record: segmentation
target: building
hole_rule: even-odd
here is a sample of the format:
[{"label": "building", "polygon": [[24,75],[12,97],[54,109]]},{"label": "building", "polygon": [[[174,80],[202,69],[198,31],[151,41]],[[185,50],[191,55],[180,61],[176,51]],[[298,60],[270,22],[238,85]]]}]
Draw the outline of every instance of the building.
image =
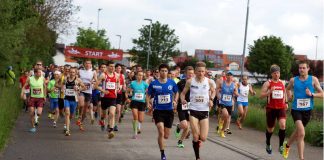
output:
[{"label": "building", "polygon": [[184,52],[180,52],[180,55],[176,57],[173,57],[173,60],[175,64],[182,63],[186,61],[191,59],[192,57],[188,55],[188,52],[186,51]]},{"label": "building", "polygon": [[214,63],[214,69],[218,70],[222,70],[223,69],[227,66],[229,66],[231,70],[240,70],[241,66],[242,55],[228,54],[225,53],[221,50],[210,50],[196,49],[195,51],[195,55],[194,57],[201,61],[202,61],[206,60],[211,62]]}]

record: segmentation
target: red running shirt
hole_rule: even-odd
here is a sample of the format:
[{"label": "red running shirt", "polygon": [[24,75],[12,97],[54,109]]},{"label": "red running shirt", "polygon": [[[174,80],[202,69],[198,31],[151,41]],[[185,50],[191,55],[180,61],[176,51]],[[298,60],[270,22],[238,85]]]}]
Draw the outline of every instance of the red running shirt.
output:
[{"label": "red running shirt", "polygon": [[269,87],[269,91],[273,86],[275,90],[268,96],[267,101],[267,107],[273,109],[284,109],[286,105],[285,102],[285,87],[282,81],[280,80],[277,82],[275,82],[271,80],[268,81],[270,85]]},{"label": "red running shirt", "polygon": [[117,80],[116,75],[114,72],[112,77],[111,77],[107,74],[105,73],[106,78],[105,83],[105,90],[109,91],[109,93],[104,95],[105,98],[117,98],[116,87],[117,89]]}]

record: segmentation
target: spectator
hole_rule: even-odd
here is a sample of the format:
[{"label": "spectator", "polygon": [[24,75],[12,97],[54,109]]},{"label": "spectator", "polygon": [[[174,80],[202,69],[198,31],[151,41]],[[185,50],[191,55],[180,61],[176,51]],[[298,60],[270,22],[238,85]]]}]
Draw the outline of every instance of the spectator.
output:
[{"label": "spectator", "polygon": [[15,76],[15,74],[12,70],[12,66],[8,66],[8,69],[5,74],[5,78],[6,82],[5,80],[6,86],[11,86],[15,84],[15,79],[16,81]]}]

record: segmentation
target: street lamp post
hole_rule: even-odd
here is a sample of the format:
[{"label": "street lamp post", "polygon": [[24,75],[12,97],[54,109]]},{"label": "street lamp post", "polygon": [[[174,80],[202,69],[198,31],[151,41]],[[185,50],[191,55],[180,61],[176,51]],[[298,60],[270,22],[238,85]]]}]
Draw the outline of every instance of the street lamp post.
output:
[{"label": "street lamp post", "polygon": [[118,49],[120,50],[121,39],[121,35],[117,35],[115,36],[119,37],[119,45]]},{"label": "street lamp post", "polygon": [[98,8],[98,12],[97,21],[97,33],[99,29],[99,14],[102,9],[103,8]]},{"label": "street lamp post", "polygon": [[244,60],[245,56],[246,44],[247,33],[248,25],[249,9],[249,1],[251,0],[248,0],[247,7],[246,17],[245,28],[244,41],[243,52],[241,64],[241,78],[243,77],[244,69]]},{"label": "street lamp post", "polygon": [[147,56],[147,65],[146,69],[148,70],[149,64],[149,57],[151,53],[151,33],[152,23],[152,19],[145,19],[143,20],[150,21],[149,34],[149,50]]},{"label": "street lamp post", "polygon": [[316,47],[315,58],[315,62],[317,60],[317,56],[318,46],[318,36],[317,35],[315,36],[316,40]]}]

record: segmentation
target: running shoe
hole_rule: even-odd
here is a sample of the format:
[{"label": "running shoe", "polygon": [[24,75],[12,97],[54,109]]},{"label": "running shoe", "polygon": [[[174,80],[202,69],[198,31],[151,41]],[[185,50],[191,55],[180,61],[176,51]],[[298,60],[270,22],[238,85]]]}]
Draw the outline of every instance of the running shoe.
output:
[{"label": "running shoe", "polygon": [[282,154],[284,159],[287,159],[289,154],[290,147],[287,147],[287,142],[286,140],[283,144],[283,154]]},{"label": "running shoe", "polygon": [[240,130],[241,128],[242,130],[242,126],[240,122],[240,121],[239,122],[237,119],[236,124]]},{"label": "running shoe", "polygon": [[178,142],[177,147],[180,148],[184,148],[184,144],[182,142]]},{"label": "running shoe", "polygon": [[161,156],[161,160],[167,160],[165,154],[162,154]]},{"label": "running shoe", "polygon": [[36,132],[36,128],[34,127],[33,127],[29,129],[29,132],[34,133]]},{"label": "running shoe", "polygon": [[221,138],[225,138],[226,136],[225,137],[225,132],[221,130],[220,129],[219,135]]},{"label": "running shoe", "polygon": [[271,145],[266,145],[266,150],[268,154],[272,154],[272,149]]},{"label": "running shoe", "polygon": [[118,126],[116,124],[114,127],[114,131],[118,131]]},{"label": "running shoe", "polygon": [[233,133],[229,130],[231,129],[226,129],[225,132],[227,134],[231,134]]},{"label": "running shoe", "polygon": [[82,123],[79,125],[79,130],[81,131],[85,131],[85,130]]},{"label": "running shoe", "polygon": [[81,120],[79,119],[76,121],[76,125],[80,126],[81,124]]},{"label": "running shoe", "polygon": [[66,130],[65,132],[65,136],[70,136],[71,134],[69,130]]},{"label": "running shoe", "polygon": [[108,139],[111,139],[115,137],[115,133],[112,131],[108,133]]},{"label": "running shoe", "polygon": [[52,117],[52,113],[48,113],[48,118],[51,119]]},{"label": "running shoe", "polygon": [[99,120],[99,124],[102,131],[106,130],[105,129],[105,125],[103,120]]},{"label": "running shoe", "polygon": [[174,132],[176,138],[179,139],[181,135],[180,132],[181,130],[178,123]]},{"label": "running shoe", "polygon": [[280,146],[279,149],[278,149],[280,154],[282,155],[284,148],[283,146]]},{"label": "running shoe", "polygon": [[138,128],[137,134],[141,134],[141,130],[139,129]]},{"label": "running shoe", "polygon": [[56,128],[57,126],[55,120],[53,123],[53,127]]}]

